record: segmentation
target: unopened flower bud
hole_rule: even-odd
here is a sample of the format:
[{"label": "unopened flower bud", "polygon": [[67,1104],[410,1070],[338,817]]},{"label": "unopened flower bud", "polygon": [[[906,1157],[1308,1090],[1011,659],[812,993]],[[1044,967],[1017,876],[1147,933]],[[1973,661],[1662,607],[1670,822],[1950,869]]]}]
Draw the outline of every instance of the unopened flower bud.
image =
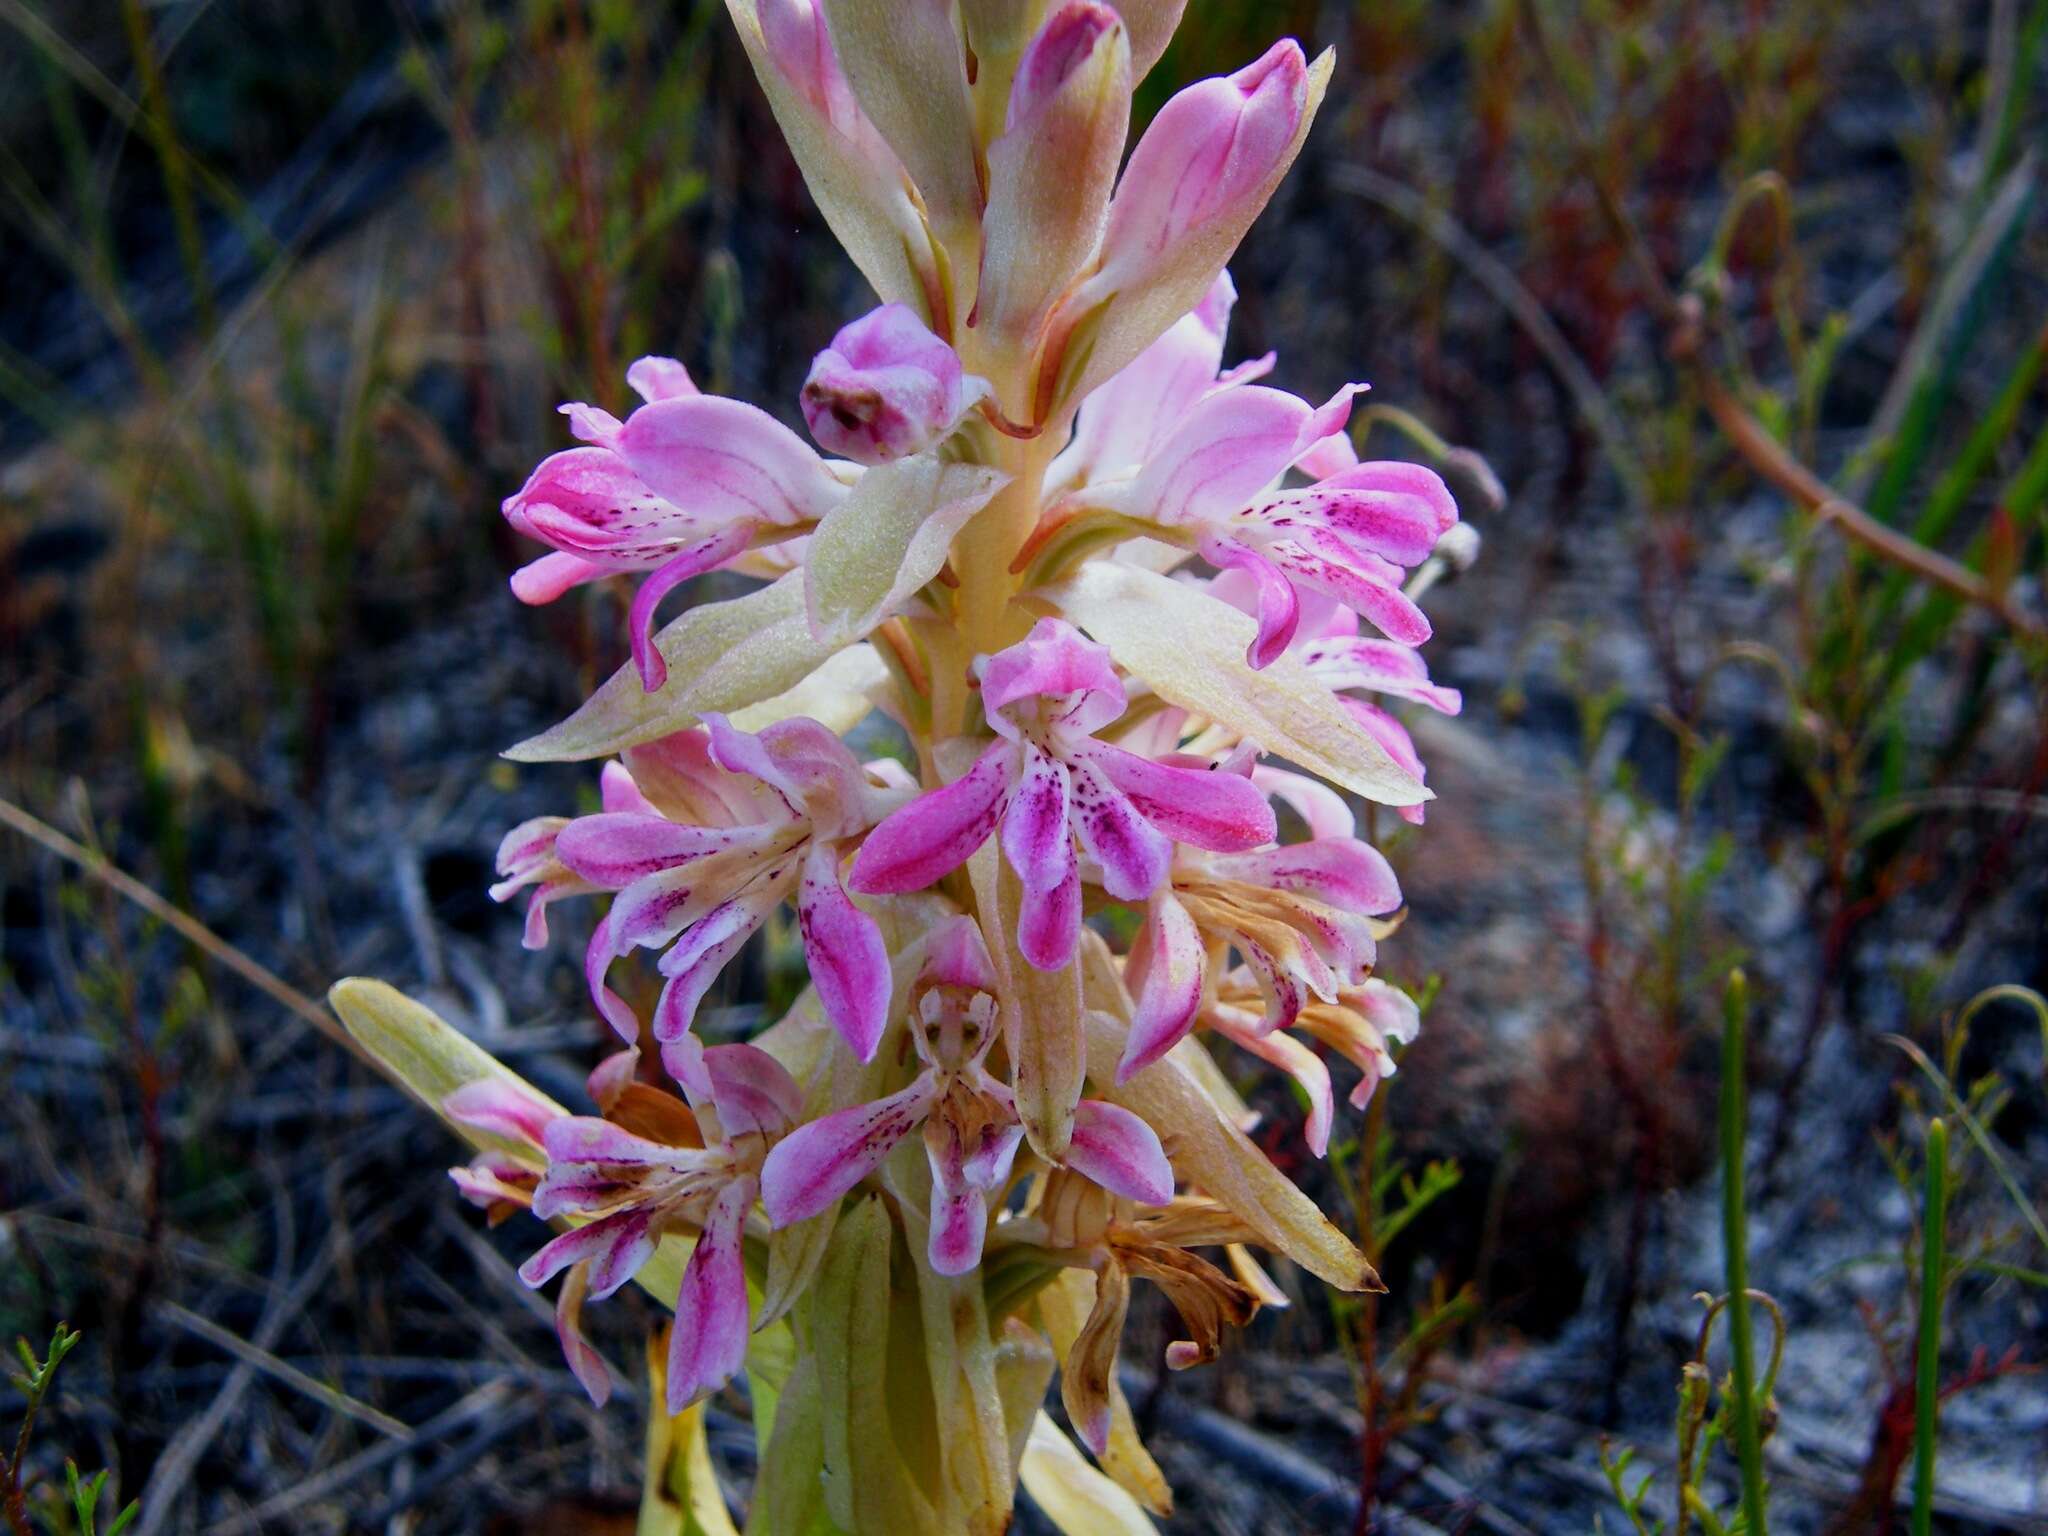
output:
[{"label": "unopened flower bud", "polygon": [[1271,183],[1291,156],[1309,98],[1309,70],[1301,48],[1292,39],[1282,39],[1261,58],[1232,75],[1205,80],[1180,92],[1161,110],[1135,150],[1109,210],[1101,282],[1113,292],[1144,281],[1179,246],[1215,224],[1243,228],[1268,198]]},{"label": "unopened flower bud", "polygon": [[871,466],[889,463],[918,453],[943,438],[988,391],[985,381],[965,373],[957,354],[903,305],[888,303],[842,329],[814,362],[801,394],[801,407],[813,436],[824,449]]},{"label": "unopened flower bud", "polygon": [[1009,100],[1005,131],[989,150],[990,203],[984,220],[983,265],[973,324],[990,338],[1026,343],[1052,303],[1093,259],[1098,246],[1128,126],[1131,80],[1128,40],[1116,10],[1092,0],[1072,0],[1053,12],[1023,53]]}]

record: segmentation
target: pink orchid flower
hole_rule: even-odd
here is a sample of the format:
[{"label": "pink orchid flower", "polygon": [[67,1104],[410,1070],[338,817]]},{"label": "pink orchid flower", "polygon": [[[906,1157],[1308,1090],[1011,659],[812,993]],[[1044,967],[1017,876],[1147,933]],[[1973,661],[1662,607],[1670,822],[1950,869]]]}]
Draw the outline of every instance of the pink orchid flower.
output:
[{"label": "pink orchid flower", "polygon": [[957,354],[902,304],[885,304],[838,331],[829,347],[817,355],[801,392],[801,409],[814,437],[823,448],[865,465],[881,465],[922,452],[946,436],[990,389],[986,380],[966,374]]},{"label": "pink orchid flower", "polygon": [[[1199,305],[1083,403],[1073,437],[1048,471],[1048,487],[1064,493],[1054,518],[1097,507],[1164,526],[1219,569],[1242,574],[1260,627],[1246,659],[1254,667],[1268,666],[1300,633],[1303,604],[1321,596],[1363,615],[1399,644],[1417,647],[1430,636],[1427,618],[1400,590],[1406,569],[1422,562],[1459,514],[1435,471],[1398,461],[1361,463],[1343,431],[1357,385],[1346,386],[1320,408],[1268,386],[1247,387],[1273,367],[1271,354],[1222,371],[1223,340],[1235,292],[1225,271]],[[1291,469],[1315,482],[1292,489],[1275,489]]]},{"label": "pink orchid flower", "polygon": [[1017,941],[1026,958],[1039,969],[1056,970],[1073,958],[1081,922],[1081,875],[1076,842],[1098,868],[1101,887],[1117,901],[1142,901],[1166,880],[1176,841],[1223,852],[1251,849],[1273,839],[1275,822],[1266,798],[1244,777],[1187,764],[1152,760],[1095,739],[1096,732],[1125,713],[1126,697],[1106,650],[1063,621],[1043,618],[1023,641],[985,660],[980,672],[985,715],[998,737],[955,782],[920,796],[876,825],[859,851],[850,880],[856,890],[881,894],[921,890],[966,861],[1000,825],[1000,846],[1025,889]]},{"label": "pink orchid flower", "polygon": [[[933,1269],[943,1275],[962,1275],[979,1264],[987,1232],[989,1198],[1005,1187],[1024,1134],[1011,1090],[982,1067],[997,1032],[996,977],[979,928],[971,917],[957,916],[935,933],[912,995],[911,1037],[924,1068],[909,1086],[884,1098],[832,1113],[797,1129],[771,1151],[762,1172],[762,1201],[776,1227],[819,1215],[871,1174],[914,1129],[922,1128],[933,1186],[927,1256]],[[1078,1105],[1065,1166],[1113,1193],[1145,1205],[1163,1205],[1173,1197],[1174,1175],[1155,1132],[1128,1109],[1085,1098]]]},{"label": "pink orchid flower", "polygon": [[[545,947],[548,937],[546,907],[563,897],[596,893],[600,889],[574,873],[556,857],[555,840],[572,819],[564,816],[542,816],[517,825],[501,841],[495,860],[500,880],[488,889],[492,901],[505,902],[520,890],[531,886],[522,946],[533,951]],[[639,810],[647,806],[624,765],[608,762],[601,773],[602,806],[608,812]]]},{"label": "pink orchid flower", "polygon": [[748,1214],[755,1205],[764,1154],[801,1114],[802,1094],[783,1066],[756,1047],[739,1043],[700,1050],[683,1082],[694,1115],[676,1106],[660,1140],[606,1120],[579,1116],[555,1120],[543,1130],[548,1166],[532,1197],[534,1214],[545,1219],[572,1216],[593,1218],[549,1242],[519,1268],[520,1279],[535,1289],[567,1268],[575,1272],[562,1289],[569,1314],[557,1318],[568,1360],[595,1400],[604,1401],[603,1369],[580,1335],[580,1306],[585,1299],[602,1299],[632,1280],[668,1231],[697,1232],[676,1302],[667,1377],[667,1410],[675,1414],[731,1377],[743,1363],[751,1323],[741,1245]]},{"label": "pink orchid flower", "polygon": [[524,603],[545,604],[578,585],[612,574],[647,573],[628,614],[633,656],[647,692],[657,691],[666,680],[666,662],[653,644],[653,621],[659,602],[680,583],[745,555],[759,541],[790,537],[817,523],[846,494],[846,481],[789,429],[752,404],[700,393],[679,362],[646,357],[629,368],[628,380],[646,402],[624,422],[588,404],[564,405],[575,435],[590,445],[550,455],[501,509],[514,528],[555,550],[514,575],[513,590]]},{"label": "pink orchid flower", "polygon": [[[1379,1083],[1398,1069],[1389,1045],[1412,1043],[1420,1029],[1419,1011],[1409,995],[1374,977],[1340,990],[1333,1000],[1312,1002],[1301,1010],[1294,1022],[1301,1030],[1359,1069],[1360,1077],[1347,1099],[1355,1110],[1366,1109]],[[1201,1008],[1200,1023],[1293,1077],[1309,1104],[1303,1137],[1314,1156],[1325,1157],[1334,1117],[1334,1095],[1329,1068],[1313,1049],[1288,1033],[1267,1028],[1259,1008],[1259,986],[1249,969],[1241,968],[1219,981],[1215,999]]]},{"label": "pink orchid flower", "polygon": [[468,1165],[450,1170],[451,1179],[468,1202],[486,1211],[493,1226],[516,1210],[530,1208],[545,1160],[543,1138],[547,1125],[561,1116],[559,1110],[509,1080],[484,1078],[466,1083],[442,1099],[441,1110],[451,1120],[526,1149],[525,1158],[497,1150],[481,1152]]},{"label": "pink orchid flower", "polygon": [[[1289,650],[1318,680],[1340,695],[1340,701],[1361,727],[1384,747],[1395,762],[1419,781],[1426,781],[1426,768],[1405,725],[1385,707],[1352,693],[1355,689],[1419,704],[1453,717],[1463,710],[1460,691],[1432,683],[1426,663],[1415,649],[1391,641],[1360,636],[1357,614],[1319,593],[1303,600],[1301,627]],[[1254,579],[1243,571],[1225,570],[1209,584],[1209,592],[1249,614],[1258,614],[1258,596]],[[1401,818],[1419,826],[1425,822],[1424,805],[1396,807]]]},{"label": "pink orchid flower", "polygon": [[666,948],[659,967],[667,979],[653,1020],[654,1037],[667,1047],[685,1037],[709,985],[783,900],[793,898],[812,978],[825,1014],[863,1061],[872,1056],[885,1025],[890,986],[888,958],[879,929],[845,894],[839,868],[851,842],[907,796],[865,772],[838,737],[816,721],[799,716],[751,736],[713,712],[702,726],[626,752],[624,767],[642,801],[571,821],[555,834],[554,856],[563,868],[592,887],[619,893],[590,940],[585,970],[598,1010],[630,1044],[639,1025],[628,1005],[604,984],[610,963],[636,947]]},{"label": "pink orchid flower", "polygon": [[1189,1031],[1203,1002],[1210,942],[1228,944],[1240,953],[1266,1004],[1257,1029],[1262,1036],[1292,1024],[1310,999],[1333,1000],[1341,988],[1362,983],[1377,956],[1371,917],[1394,912],[1402,903],[1398,883],[1385,859],[1369,845],[1347,835],[1233,855],[1181,854],[1171,879],[1148,901],[1144,925],[1130,952],[1124,975],[1136,1002],[1117,1079],[1120,1084],[1165,1054]]}]

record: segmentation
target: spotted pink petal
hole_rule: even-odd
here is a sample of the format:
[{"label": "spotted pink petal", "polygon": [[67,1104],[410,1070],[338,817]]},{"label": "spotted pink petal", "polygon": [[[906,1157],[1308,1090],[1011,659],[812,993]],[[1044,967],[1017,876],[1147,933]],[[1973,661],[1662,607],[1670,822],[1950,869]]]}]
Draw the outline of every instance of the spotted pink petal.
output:
[{"label": "spotted pink petal", "polygon": [[838,845],[814,840],[805,859],[797,903],[799,926],[810,973],[824,1014],[862,1063],[872,1059],[887,1025],[892,986],[890,960],[878,924],[850,900],[841,886]]},{"label": "spotted pink petal", "polygon": [[1269,528],[1291,530],[1305,525],[1331,530],[1357,545],[1401,566],[1414,566],[1428,557],[1442,531],[1433,502],[1404,488],[1392,488],[1376,473],[1381,466],[1368,463],[1343,472],[1316,485],[1260,500],[1245,515],[1251,520]]},{"label": "spotted pink petal", "polygon": [[[1173,857],[1172,841],[1140,813],[1129,797],[1102,772],[1102,761],[1119,751],[1104,747],[1092,758],[1077,759],[1072,765],[1073,795],[1072,824],[1084,850],[1101,866],[1102,887],[1117,900],[1133,901],[1145,898],[1165,880]],[[1193,774],[1199,780],[1207,775]]]},{"label": "spotted pink petal", "polygon": [[1293,585],[1262,554],[1240,540],[1205,534],[1197,546],[1201,557],[1223,570],[1241,571],[1254,585],[1253,611],[1259,626],[1246,652],[1246,664],[1256,670],[1270,666],[1294,641],[1298,630],[1301,606]]},{"label": "spotted pink petal", "polygon": [[1432,684],[1426,663],[1416,651],[1393,642],[1352,636],[1323,637],[1306,642],[1299,652],[1302,662],[1333,690],[1360,688],[1421,703],[1444,714],[1455,715],[1462,711],[1462,696],[1458,689]]},{"label": "spotted pink petal", "polygon": [[1069,827],[1070,790],[1068,770],[1031,740],[1020,743],[1024,767],[1001,822],[1000,837],[1002,849],[1027,890],[1042,893],[1060,885],[1074,864]]},{"label": "spotted pink petal", "polygon": [[442,1110],[454,1121],[511,1140],[541,1146],[546,1128],[560,1117],[560,1113],[509,1081],[480,1079],[462,1085],[442,1099]]},{"label": "spotted pink petal", "polygon": [[1174,1188],[1174,1174],[1157,1135],[1146,1122],[1124,1107],[1084,1098],[1076,1107],[1066,1166],[1111,1192],[1146,1205],[1163,1205],[1172,1199]]},{"label": "spotted pink petal", "polygon": [[1020,907],[1018,934],[1019,949],[1029,963],[1039,970],[1058,971],[1071,962],[1078,944],[1081,921],[1081,893],[1077,866],[1059,886],[1044,895],[1025,891]]},{"label": "spotted pink petal", "polygon": [[668,1363],[667,1408],[672,1416],[730,1379],[742,1366],[749,1337],[749,1307],[741,1248],[743,1224],[755,1197],[755,1179],[744,1175],[726,1184],[714,1202],[684,1271],[676,1303]]},{"label": "spotted pink petal", "polygon": [[625,1284],[652,1253],[655,1245],[649,1230],[651,1223],[646,1212],[631,1208],[564,1233],[541,1248],[518,1268],[521,1281],[535,1289],[570,1265],[587,1265],[591,1295],[600,1300]]},{"label": "spotted pink petal", "polygon": [[1332,596],[1372,622],[1382,633],[1404,645],[1419,646],[1430,638],[1432,628],[1424,613],[1372,564],[1366,552],[1347,547],[1340,538],[1305,529],[1295,531],[1299,536],[1266,546],[1265,554],[1292,583]]},{"label": "spotted pink petal", "polygon": [[1126,797],[1140,815],[1174,840],[1213,851],[1228,852],[1258,847],[1276,837],[1276,821],[1265,795],[1248,778],[1221,768],[1202,769],[1147,759],[1106,744],[1090,743],[1081,750],[1086,760]]},{"label": "spotted pink petal", "polygon": [[1014,740],[1019,738],[1018,726],[1007,717],[1011,708],[1044,699],[1070,700],[1058,718],[1061,726],[1085,736],[1123,715],[1127,699],[1106,647],[1090,640],[1062,619],[1040,618],[1025,639],[988,658],[982,676],[983,704],[991,727]]},{"label": "spotted pink petal", "polygon": [[1348,913],[1382,915],[1398,909],[1402,897],[1392,868],[1377,850],[1356,838],[1322,839],[1218,859],[1215,866],[1231,878],[1305,895]]},{"label": "spotted pink petal", "polygon": [[554,1120],[545,1128],[544,1143],[551,1163],[602,1163],[628,1166],[677,1169],[701,1166],[707,1154],[698,1149],[677,1147],[642,1137],[604,1119],[587,1116],[566,1116]]},{"label": "spotted pink petal", "polygon": [[556,855],[568,868],[600,888],[618,891],[649,875],[704,856],[762,840],[754,829],[681,825],[649,811],[604,812],[577,818],[562,829],[555,842]]},{"label": "spotted pink petal", "polygon": [[1124,977],[1137,993],[1125,1048],[1115,1073],[1119,1087],[1171,1050],[1191,1027],[1203,995],[1206,951],[1193,920],[1170,889],[1162,889],[1148,902],[1146,922],[1132,946]]},{"label": "spotted pink petal", "polygon": [[669,398],[646,404],[633,412],[617,435],[618,456],[653,492],[709,524],[744,523],[755,526],[793,527],[818,521],[844,498],[845,489],[819,456],[794,433],[755,406],[717,396],[695,395]]},{"label": "spotted pink petal", "polygon": [[676,587],[697,576],[722,565],[744,553],[753,540],[753,525],[737,521],[719,527],[677,553],[644,581],[636,593],[627,615],[634,662],[641,676],[644,692],[658,692],[667,680],[667,662],[655,643],[654,622],[659,603]]},{"label": "spotted pink petal", "polygon": [[958,780],[923,795],[887,816],[869,833],[856,858],[849,882],[853,889],[867,894],[901,894],[926,888],[966,861],[995,829],[1021,765],[1015,744],[1001,740],[992,744]]},{"label": "spotted pink petal", "polygon": [[658,968],[669,978],[657,1005],[652,1028],[656,1041],[671,1042],[689,1032],[701,1001],[726,965],[736,956],[781,900],[783,881],[771,879],[758,882],[694,923],[662,957]]},{"label": "spotted pink petal", "polygon": [[802,1092],[786,1068],[764,1050],[742,1043],[706,1048],[703,1057],[720,1123],[728,1139],[753,1132],[777,1136],[802,1117]]},{"label": "spotted pink petal", "polygon": [[772,1224],[778,1228],[822,1213],[861,1182],[926,1117],[938,1090],[933,1073],[925,1072],[904,1089],[879,1100],[838,1111],[799,1127],[770,1150],[762,1169],[762,1199]]},{"label": "spotted pink petal", "polygon": [[991,1127],[976,1148],[964,1150],[950,1127],[925,1137],[932,1182],[928,1259],[933,1269],[941,1275],[956,1276],[972,1271],[980,1263],[986,1232],[988,1213],[987,1195],[1007,1181],[1024,1134],[1021,1125]]},{"label": "spotted pink petal", "polygon": [[[648,569],[662,562],[680,546],[704,535],[705,523],[654,492],[609,448],[589,446],[560,451],[542,460],[519,491],[501,503],[502,514],[517,531],[605,571]],[[527,584],[539,583],[543,573],[537,571]],[[566,573],[568,568],[559,564],[551,570]]]},{"label": "spotted pink petal", "polygon": [[511,590],[520,603],[535,606],[551,603],[571,589],[612,574],[608,566],[568,552],[554,551],[520,568],[510,579]]},{"label": "spotted pink petal", "polygon": [[626,381],[645,402],[695,395],[700,392],[683,364],[676,359],[658,356],[646,356],[637,360],[627,368]]}]

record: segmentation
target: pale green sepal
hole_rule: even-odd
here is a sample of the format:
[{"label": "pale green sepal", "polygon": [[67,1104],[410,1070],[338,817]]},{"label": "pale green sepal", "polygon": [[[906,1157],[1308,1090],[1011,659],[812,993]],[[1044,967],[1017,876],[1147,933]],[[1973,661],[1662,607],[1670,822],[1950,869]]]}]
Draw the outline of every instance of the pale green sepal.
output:
[{"label": "pale green sepal", "polygon": [[1066,1536],[1156,1536],[1156,1528],[1132,1496],[1092,1465],[1042,1410],[1035,1418],[1022,1460],[1021,1482],[1036,1506]]},{"label": "pale green sepal", "polygon": [[948,557],[954,536],[1009,479],[1007,474],[984,466],[940,461],[923,455],[868,471],[814,532],[806,559],[806,598],[812,636],[820,644],[836,647],[861,638],[940,573]]},{"label": "pale green sepal", "polygon": [[653,694],[645,692],[638,670],[630,663],[620,668],[566,721],[509,749],[504,756],[520,762],[579,760],[607,756],[693,725],[702,711],[737,711],[791,691],[824,664],[839,647],[815,640],[806,619],[803,573],[791,572],[770,585],[730,600],[691,608],[663,629],[654,642],[669,665],[669,683]]},{"label": "pale green sepal", "polygon": [[890,682],[889,670],[873,646],[863,643],[850,646],[832,656],[792,688],[758,704],[730,712],[734,728],[755,734],[778,722],[800,716],[815,719],[837,734],[844,736],[867,717]]}]

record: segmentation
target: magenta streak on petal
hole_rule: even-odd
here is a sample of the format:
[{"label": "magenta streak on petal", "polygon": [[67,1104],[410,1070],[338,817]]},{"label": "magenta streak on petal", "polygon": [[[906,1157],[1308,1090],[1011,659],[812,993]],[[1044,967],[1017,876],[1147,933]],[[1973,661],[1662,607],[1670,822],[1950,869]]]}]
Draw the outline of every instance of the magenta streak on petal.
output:
[{"label": "magenta streak on petal", "polygon": [[723,904],[685,931],[659,962],[659,969],[670,978],[658,1003],[652,1027],[655,1039],[666,1044],[689,1032],[697,1009],[713,982],[780,901],[780,881],[769,878]]},{"label": "magenta streak on petal", "polygon": [[1072,769],[1074,792],[1072,819],[1082,845],[1101,866],[1103,887],[1110,895],[1123,902],[1144,899],[1164,881],[1172,859],[1172,842],[1140,814],[1129,798],[1109,780],[1096,763],[1083,759],[1075,762]]},{"label": "magenta streak on petal", "polygon": [[741,1250],[741,1233],[746,1214],[754,1199],[756,1181],[749,1175],[728,1182],[714,1202],[684,1272],[676,1304],[668,1365],[667,1406],[670,1415],[681,1413],[691,1402],[722,1384],[741,1368],[749,1336],[749,1308]]},{"label": "magenta streak on petal", "polygon": [[826,1016],[862,1063],[872,1059],[886,1027],[892,984],[888,953],[876,921],[854,905],[841,888],[836,844],[814,843],[806,859],[797,904],[800,931],[811,975]]},{"label": "magenta streak on petal", "polygon": [[1270,665],[1293,643],[1299,623],[1300,605],[1293,587],[1263,555],[1240,541],[1206,534],[1197,546],[1202,557],[1221,569],[1243,570],[1255,583],[1258,629],[1246,652],[1246,664],[1256,670]]},{"label": "magenta streak on petal", "polygon": [[754,530],[750,524],[734,522],[673,557],[644,581],[633,599],[628,619],[634,662],[640,673],[644,691],[652,693],[662,688],[667,679],[667,663],[654,641],[653,628],[655,613],[661,600],[678,585],[742,553],[751,541]]},{"label": "magenta streak on petal", "polygon": [[1219,769],[1198,769],[1157,762],[1106,744],[1089,744],[1086,759],[1127,797],[1143,817],[1175,840],[1216,852],[1232,852],[1257,847],[1273,840],[1278,829],[1267,797],[1246,777]]},{"label": "magenta streak on petal", "polygon": [[1126,980],[1135,981],[1137,994],[1124,1051],[1116,1072],[1118,1086],[1168,1052],[1190,1029],[1202,999],[1205,950],[1193,920],[1169,889],[1155,895],[1148,907],[1147,921],[1126,967]]},{"label": "magenta streak on petal", "polygon": [[703,1058],[719,1120],[728,1138],[757,1130],[777,1134],[796,1122],[802,1115],[802,1092],[785,1067],[765,1051],[749,1044],[728,1044],[705,1049]]},{"label": "magenta streak on petal", "polygon": [[1020,766],[1015,744],[1001,739],[991,745],[957,781],[928,792],[889,815],[869,833],[856,858],[849,883],[854,890],[870,894],[900,894],[924,889],[966,861],[988,838],[1002,814]]},{"label": "magenta streak on petal", "polygon": [[886,1098],[833,1113],[797,1128],[770,1151],[762,1169],[762,1198],[772,1223],[777,1228],[820,1214],[856,1186],[924,1119],[937,1092],[934,1075],[927,1071],[904,1089]]},{"label": "magenta streak on petal", "polygon": [[601,1017],[630,1045],[638,1040],[639,1023],[632,1010],[621,997],[606,986],[605,977],[610,964],[617,954],[612,942],[612,918],[609,914],[595,926],[586,952],[585,975],[590,994]]},{"label": "magenta streak on petal", "polygon": [[1021,906],[1018,934],[1019,950],[1035,969],[1057,972],[1071,962],[1078,944],[1081,918],[1080,884],[1076,867],[1056,889],[1042,896],[1025,891]]},{"label": "magenta streak on petal", "polygon": [[1026,889],[1040,894],[1057,887],[1073,864],[1069,827],[1070,788],[1067,770],[1033,741],[1021,742],[1024,767],[1002,819],[1000,835],[1003,851]]},{"label": "magenta streak on petal", "polygon": [[1066,1165],[1111,1192],[1147,1205],[1163,1205],[1173,1197],[1174,1176],[1158,1137],[1151,1127],[1129,1109],[1085,1098],[1076,1107]]}]

